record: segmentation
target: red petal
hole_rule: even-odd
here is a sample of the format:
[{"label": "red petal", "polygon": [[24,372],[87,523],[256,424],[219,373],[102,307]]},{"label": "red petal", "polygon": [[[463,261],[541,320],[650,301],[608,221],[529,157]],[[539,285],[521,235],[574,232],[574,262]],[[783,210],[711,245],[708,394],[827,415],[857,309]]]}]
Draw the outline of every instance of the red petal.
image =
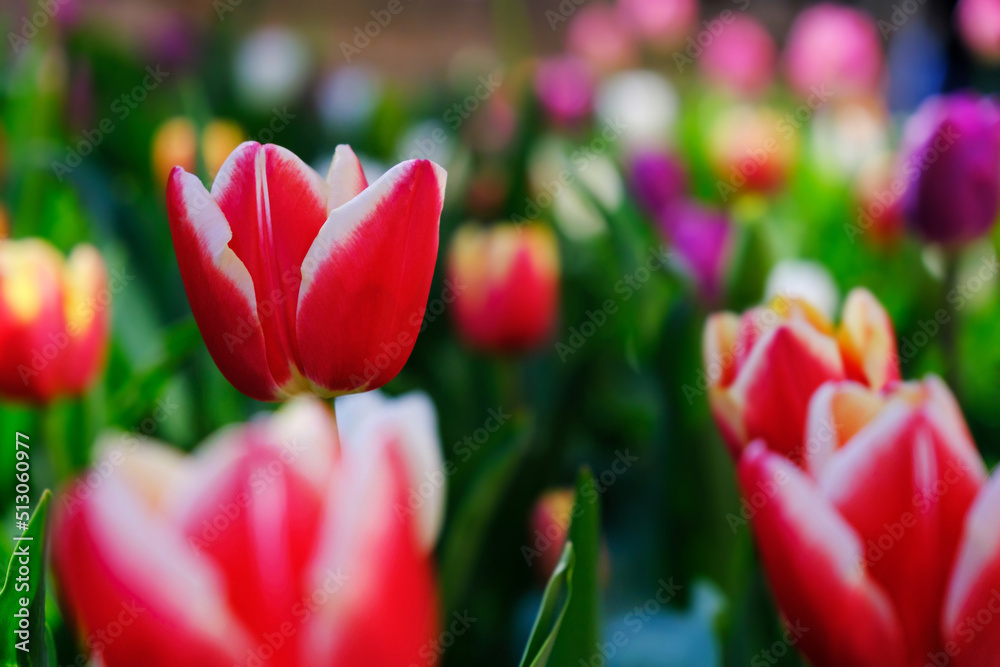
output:
[{"label": "red petal", "polygon": [[360,162],[350,146],[342,144],[336,147],[326,181],[330,189],[330,193],[327,205],[328,210],[332,210],[350,201],[369,186]]},{"label": "red petal", "polygon": [[1000,505],[1000,474],[995,472],[970,509],[965,521],[962,541],[949,584],[942,617],[945,657],[952,657],[955,667],[1000,667],[1000,523],[997,519],[997,509]]},{"label": "red petal", "polygon": [[819,474],[818,482],[823,492],[861,536],[871,574],[893,599],[910,649],[910,660],[914,662],[940,646],[940,611],[947,579],[958,545],[962,521],[985,476],[985,469],[962,423],[952,424],[957,406],[938,380],[930,380],[920,385],[901,385],[880,413],[843,446]]},{"label": "red petal", "polygon": [[399,373],[409,356],[422,323],[438,248],[438,230],[446,174],[442,168],[424,159],[399,164],[351,201],[332,211],[303,263],[303,280],[299,296],[297,324],[298,338],[306,377],[330,395],[378,388]]},{"label": "red petal", "polygon": [[111,293],[108,287],[108,276],[102,257],[93,246],[81,245],[74,249],[67,260],[66,269],[66,311],[68,343],[64,357],[64,388],[71,393],[83,393],[93,382],[104,364],[110,326]]},{"label": "red petal", "polygon": [[274,400],[279,394],[279,389],[269,371],[264,336],[257,318],[257,305],[253,281],[247,267],[230,248],[232,232],[219,206],[195,176],[175,167],[168,184],[167,206],[173,240],[181,274],[193,313],[211,356],[225,377],[244,394],[260,400]]},{"label": "red petal", "polygon": [[766,572],[779,607],[791,625],[807,628],[798,639],[797,647],[817,667],[903,667],[905,653],[900,627],[889,600],[869,574],[864,563],[863,547],[857,535],[803,472],[785,458],[769,450],[758,440],[745,449],[739,463],[739,475],[744,494],[753,512],[752,521]]}]

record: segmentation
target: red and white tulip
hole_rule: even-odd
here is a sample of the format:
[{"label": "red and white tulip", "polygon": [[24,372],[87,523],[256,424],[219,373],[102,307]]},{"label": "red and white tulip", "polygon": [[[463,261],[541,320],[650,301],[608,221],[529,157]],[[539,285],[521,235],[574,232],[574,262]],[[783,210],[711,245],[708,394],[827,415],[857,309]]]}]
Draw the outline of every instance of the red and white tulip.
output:
[{"label": "red and white tulip", "polygon": [[[204,667],[263,664],[298,666],[362,664],[392,666],[423,662],[438,628],[436,581],[431,555],[443,509],[444,477],[434,409],[423,395],[386,401],[379,396],[351,405],[352,397],[337,400],[345,421],[340,438],[333,412],[315,397],[299,397],[270,417],[223,430],[194,455],[127,436],[107,437],[100,462],[66,489],[57,505],[53,528],[53,561],[65,606],[97,663],[109,667],[199,665]],[[113,625],[121,632],[97,644],[101,631]],[[425,502],[416,508],[409,497],[416,488]],[[427,488],[424,479],[440,480]]]},{"label": "red and white tulip", "polygon": [[305,391],[331,397],[382,387],[401,370],[413,349],[426,305],[438,249],[438,230],[446,177],[443,168],[426,160],[403,161],[369,186],[357,157],[348,146],[339,146],[325,180],[287,149],[247,141],[231,153],[208,192],[198,178],[176,167],[170,177],[167,194],[168,213],[180,270],[193,312],[212,357],[224,375],[236,388],[254,399],[276,401]]},{"label": "red and white tulip", "polygon": [[799,638],[798,649],[817,667],[840,666],[916,667],[929,664],[981,667],[1000,664],[1000,625],[983,621],[984,615],[995,620],[1000,612],[1000,528],[995,511],[1000,498],[1000,474],[987,481],[987,471],[973,443],[956,401],[942,382],[934,377],[918,383],[904,383],[881,393],[854,381],[831,382],[813,396],[809,411],[805,472],[758,440],[744,450],[739,463],[740,483],[753,508],[751,519],[771,587],[784,618],[810,629]]},{"label": "red and white tulip", "polygon": [[80,395],[94,383],[103,367],[107,352],[110,324],[110,294],[106,266],[99,252],[92,245],[78,245],[66,259],[47,241],[35,238],[20,240],[0,240],[0,396],[13,400],[47,402],[60,395]]},{"label": "red and white tulip", "polygon": [[869,291],[859,288],[849,294],[842,309],[841,324],[836,328],[810,304],[795,297],[776,296],[767,307],[756,307],[740,315],[728,312],[714,314],[708,319],[703,338],[703,354],[710,402],[715,420],[727,444],[736,456],[751,441],[762,439],[772,449],[795,460],[800,458],[808,403],[817,387],[830,380],[854,379],[874,389],[880,389],[899,380],[897,351],[892,323],[886,311]]}]

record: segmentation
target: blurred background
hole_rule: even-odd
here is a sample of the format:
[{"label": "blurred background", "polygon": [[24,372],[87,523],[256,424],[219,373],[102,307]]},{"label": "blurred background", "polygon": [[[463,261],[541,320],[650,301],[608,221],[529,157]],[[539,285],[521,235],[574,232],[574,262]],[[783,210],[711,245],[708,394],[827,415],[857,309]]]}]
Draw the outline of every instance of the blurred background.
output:
[{"label": "blurred background", "polygon": [[[991,93],[1000,85],[1000,42],[963,27],[953,2],[900,0],[852,4],[868,22],[855,30],[820,14],[796,47],[793,26],[813,5],[765,0],[697,3],[693,0],[373,0],[369,2],[4,0],[0,21],[0,236],[44,236],[64,252],[86,240],[100,248],[112,277],[112,338],[107,372],[91,391],[40,410],[14,402],[0,405],[0,433],[28,427],[69,441],[73,468],[86,466],[97,432],[112,426],[189,449],[219,428],[273,407],[244,398],[218,373],[191,317],[172,247],[164,202],[166,176],[176,163],[210,181],[226,156],[243,139],[281,144],[325,175],[336,144],[349,143],[362,159],[369,182],[401,159],[430,158],[449,169],[439,263],[420,337],[409,363],[386,391],[426,390],[436,404],[448,475],[448,519],[438,550],[443,616],[466,612],[477,620],[439,650],[445,665],[515,663],[523,650],[558,548],[546,545],[546,526],[564,496],[583,464],[593,471],[602,510],[601,635],[624,632],[629,641],[591,664],[650,665],[802,664],[787,641],[758,565],[729,458],[709,415],[700,341],[706,315],[718,309],[742,310],[774,294],[801,291],[819,300],[833,320],[848,289],[865,285],[886,305],[896,323],[905,379],[935,371],[949,379],[989,465],[1000,456],[998,300],[995,269],[970,282],[995,256],[992,230],[954,250],[927,243],[907,229],[892,184],[908,116],[934,94],[962,89]],[[555,301],[519,316],[531,325],[499,340],[476,330],[477,313],[455,314],[465,284],[486,278],[462,273],[455,231],[531,222],[551,231],[558,257],[499,286],[514,298],[554,289]],[[78,656],[71,630],[52,603],[48,607],[62,666]],[[998,31],[1000,7],[970,0],[971,24]],[[953,315],[946,336],[923,335],[943,303]],[[13,457],[3,450],[0,477],[12,478]],[[41,477],[56,488],[58,473],[39,464]],[[4,486],[0,507],[10,506],[14,491]]]}]

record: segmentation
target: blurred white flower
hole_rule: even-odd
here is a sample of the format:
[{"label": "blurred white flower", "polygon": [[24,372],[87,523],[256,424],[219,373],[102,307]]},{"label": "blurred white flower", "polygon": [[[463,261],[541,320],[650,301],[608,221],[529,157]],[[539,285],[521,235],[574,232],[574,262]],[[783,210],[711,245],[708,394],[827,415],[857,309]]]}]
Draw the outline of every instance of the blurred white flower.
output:
[{"label": "blurred white flower", "polygon": [[365,126],[371,117],[378,102],[382,89],[381,81],[367,68],[359,66],[344,66],[327,74],[320,83],[316,93],[316,104],[318,113],[325,126],[333,130],[356,130]]},{"label": "blurred white flower", "polygon": [[248,35],[238,48],[234,62],[234,76],[237,93],[244,102],[258,110],[268,110],[271,106],[289,103],[301,94],[307,82],[311,67],[310,52],[304,41],[297,33],[286,27],[270,27],[260,29]]},{"label": "blurred white flower", "polygon": [[805,260],[783,260],[773,267],[766,281],[765,294],[765,302],[777,297],[788,298],[800,298],[808,302],[826,317],[832,321],[837,310],[839,299],[839,291],[830,272],[821,263]]},{"label": "blurred white flower", "polygon": [[596,102],[596,113],[599,123],[604,125],[621,126],[622,132],[622,150],[668,146],[671,141],[672,130],[678,114],[679,102],[677,91],[668,79],[655,71],[647,70],[628,70],[609,77],[602,82],[598,88]]}]

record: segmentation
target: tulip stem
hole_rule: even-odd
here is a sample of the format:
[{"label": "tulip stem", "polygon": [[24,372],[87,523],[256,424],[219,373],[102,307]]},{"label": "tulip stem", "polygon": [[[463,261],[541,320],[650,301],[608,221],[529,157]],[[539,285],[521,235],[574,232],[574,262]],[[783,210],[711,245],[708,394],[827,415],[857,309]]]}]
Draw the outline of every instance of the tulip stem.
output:
[{"label": "tulip stem", "polygon": [[[948,384],[957,397],[960,393],[957,342],[958,327],[957,322],[957,312],[951,312],[951,316],[947,318],[942,322],[941,336],[945,367],[945,377]],[[957,282],[957,276],[959,260],[959,252],[949,249],[945,251],[942,295],[943,307],[946,313],[952,309],[948,299],[949,292],[954,289]]]}]

